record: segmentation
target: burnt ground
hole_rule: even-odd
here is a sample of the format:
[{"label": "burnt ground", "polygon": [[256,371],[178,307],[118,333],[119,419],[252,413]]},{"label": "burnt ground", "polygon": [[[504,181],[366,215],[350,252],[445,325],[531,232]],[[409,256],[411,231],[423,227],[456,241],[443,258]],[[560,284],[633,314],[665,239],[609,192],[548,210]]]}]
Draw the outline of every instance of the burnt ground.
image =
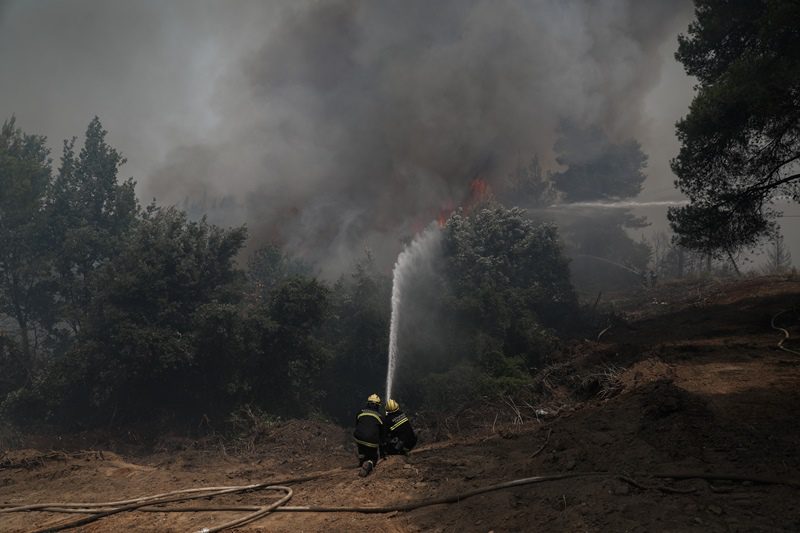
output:
[{"label": "burnt ground", "polygon": [[[124,446],[86,436],[45,440],[19,436],[16,448],[0,451],[0,503],[108,501],[195,487],[274,482],[322,471],[321,478],[290,484],[295,493],[289,505],[338,506],[391,505],[463,492],[511,480],[545,474],[602,472],[608,475],[569,478],[489,492],[453,503],[385,514],[276,512],[238,531],[495,531],[800,531],[800,356],[776,348],[784,333],[770,327],[772,318],[781,311],[800,308],[800,281],[783,278],[762,278],[723,283],[711,280],[663,286],[613,301],[617,315],[600,338],[568,345],[564,361],[541,370],[536,391],[527,398],[497,398],[468,415],[441,420],[422,431],[422,444],[409,458],[394,457],[379,464],[373,476],[358,478],[347,429],[316,421],[289,421],[274,426],[256,442],[196,441],[167,437],[147,453],[126,453]],[[220,512],[122,513],[88,524],[81,531],[194,531],[226,522],[242,513]],[[81,516],[38,512],[0,514],[0,531],[28,531]],[[258,505],[273,500],[272,494],[264,491],[198,501],[195,505],[239,504]],[[800,316],[794,310],[781,315],[776,323],[791,333],[785,347],[800,351]],[[685,473],[707,475],[710,479],[683,479]],[[736,482],[713,477],[741,477]],[[765,484],[768,479],[786,484]]]}]

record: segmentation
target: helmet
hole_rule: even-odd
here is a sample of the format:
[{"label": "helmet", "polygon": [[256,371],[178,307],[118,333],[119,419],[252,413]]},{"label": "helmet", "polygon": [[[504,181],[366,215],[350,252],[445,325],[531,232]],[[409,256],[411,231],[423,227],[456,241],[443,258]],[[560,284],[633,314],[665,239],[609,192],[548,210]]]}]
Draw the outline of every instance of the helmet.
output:
[{"label": "helmet", "polygon": [[397,411],[400,407],[398,403],[393,399],[389,399],[386,403],[386,411],[389,412],[393,412]]},{"label": "helmet", "polygon": [[382,402],[381,401],[380,397],[376,394],[371,394],[368,398],[367,402],[372,403],[380,404]]}]

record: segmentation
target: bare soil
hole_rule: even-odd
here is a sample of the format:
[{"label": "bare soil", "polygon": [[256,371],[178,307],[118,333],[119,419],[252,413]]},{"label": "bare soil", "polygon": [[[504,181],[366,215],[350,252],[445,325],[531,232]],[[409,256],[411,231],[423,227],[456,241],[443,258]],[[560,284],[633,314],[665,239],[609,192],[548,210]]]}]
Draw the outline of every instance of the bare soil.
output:
[{"label": "bare soil", "polygon": [[[800,356],[776,348],[784,333],[771,327],[771,319],[782,310],[800,309],[800,280],[762,278],[723,283],[711,280],[663,286],[615,300],[616,318],[601,337],[568,345],[563,362],[542,370],[535,393],[526,398],[497,398],[488,407],[439,421],[422,430],[422,443],[409,458],[393,457],[380,463],[370,477],[359,478],[348,429],[316,421],[291,421],[278,424],[249,447],[233,448],[230,443],[166,438],[146,454],[125,453],[124,442],[99,444],[89,436],[42,439],[22,438],[26,447],[0,450],[0,503],[93,502],[125,499],[195,487],[277,482],[318,472],[321,478],[290,484],[295,493],[289,505],[336,506],[391,505],[463,492],[516,479],[548,474],[607,473],[602,475],[562,479],[489,492],[452,503],[384,514],[276,512],[237,531],[375,531],[398,532],[435,531],[690,531],[705,532],[800,531]],[[174,513],[125,512],[83,526],[80,531],[194,531],[226,522],[243,513],[217,511]],[[78,515],[33,512],[0,514],[0,531],[27,531],[75,519]],[[193,505],[262,505],[276,498],[273,493],[261,491],[203,500]],[[782,314],[777,325],[791,334],[783,346],[800,352],[800,320],[796,311]],[[741,479],[682,479],[685,473]]]}]

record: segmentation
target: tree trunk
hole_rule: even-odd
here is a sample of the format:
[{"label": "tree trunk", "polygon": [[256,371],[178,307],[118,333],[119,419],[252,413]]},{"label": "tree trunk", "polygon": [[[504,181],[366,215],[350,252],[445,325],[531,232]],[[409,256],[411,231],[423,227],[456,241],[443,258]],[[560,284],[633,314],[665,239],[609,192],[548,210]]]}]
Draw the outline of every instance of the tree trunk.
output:
[{"label": "tree trunk", "polygon": [[14,318],[19,326],[21,339],[21,346],[26,365],[30,366],[31,356],[30,342],[28,328],[27,317],[20,300],[20,292],[18,279],[12,275],[11,284],[11,302],[14,308]]},{"label": "tree trunk", "polygon": [[741,273],[735,260],[730,250],[726,250],[728,256],[730,261],[733,266],[737,276],[741,277]]}]

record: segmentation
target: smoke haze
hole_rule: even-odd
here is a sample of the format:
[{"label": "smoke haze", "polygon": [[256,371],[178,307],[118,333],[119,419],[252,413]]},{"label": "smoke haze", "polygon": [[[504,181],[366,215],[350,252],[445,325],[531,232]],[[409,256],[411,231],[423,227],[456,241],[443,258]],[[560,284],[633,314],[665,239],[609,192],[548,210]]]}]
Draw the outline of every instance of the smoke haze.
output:
[{"label": "smoke haze", "polygon": [[[64,138],[81,133],[93,115],[99,115],[109,133],[109,141],[130,160],[124,171],[137,179],[140,197],[209,212],[212,223],[248,223],[253,246],[271,240],[318,264],[324,275],[333,276],[348,268],[361,249],[368,246],[388,268],[407,237],[424,227],[445,206],[457,205],[467,197],[472,179],[499,180],[521,160],[538,154],[544,168],[555,168],[553,148],[560,122],[600,128],[613,139],[640,138],[645,151],[665,151],[652,126],[678,117],[662,111],[652,93],[672,94],[661,73],[668,65],[678,31],[684,31],[692,12],[689,0],[528,1],[446,0],[435,2],[292,1],[286,3],[177,1],[13,1],[0,3],[0,115],[16,114],[25,131],[48,135],[55,147]],[[690,83],[685,76],[674,83],[678,94],[686,94]],[[669,187],[672,179],[660,166],[661,187]]]}]

